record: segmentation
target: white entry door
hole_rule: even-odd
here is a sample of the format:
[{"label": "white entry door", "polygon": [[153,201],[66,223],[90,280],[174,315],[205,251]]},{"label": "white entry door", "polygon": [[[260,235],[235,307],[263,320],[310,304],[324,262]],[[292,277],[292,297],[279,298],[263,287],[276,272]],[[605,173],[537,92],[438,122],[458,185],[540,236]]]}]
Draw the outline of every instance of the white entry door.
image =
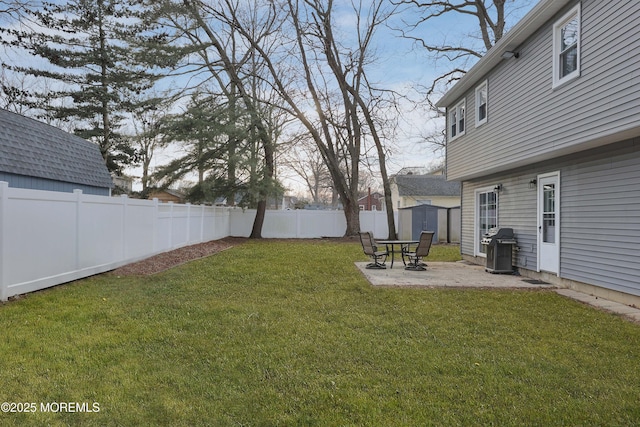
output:
[{"label": "white entry door", "polygon": [[560,220],[559,215],[559,173],[540,175],[538,178],[538,262],[539,270],[559,274],[559,269]]}]

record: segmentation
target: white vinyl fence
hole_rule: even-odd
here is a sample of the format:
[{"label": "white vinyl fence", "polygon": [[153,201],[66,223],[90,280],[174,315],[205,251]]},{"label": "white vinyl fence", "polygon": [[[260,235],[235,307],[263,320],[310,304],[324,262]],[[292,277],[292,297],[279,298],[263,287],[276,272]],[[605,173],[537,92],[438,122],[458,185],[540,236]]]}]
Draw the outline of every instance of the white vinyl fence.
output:
[{"label": "white vinyl fence", "polygon": [[[346,229],[346,219],[343,210],[267,210],[262,230],[262,238],[309,238],[340,237],[344,236]],[[388,230],[386,212],[380,211],[360,211],[360,230],[373,232],[375,237],[380,239],[388,237]],[[255,210],[248,210],[234,209],[231,213],[231,236],[246,237],[250,235],[256,212]]]},{"label": "white vinyl fence", "polygon": [[11,188],[4,182],[0,182],[0,299],[4,301],[11,296],[33,291],[110,270],[131,262],[182,246],[221,238],[229,236],[229,210],[225,208],[184,205],[162,204],[155,201],[130,199],[126,197],[111,197],[87,195],[78,190],[73,193],[54,192]]},{"label": "white vinyl fence", "polygon": [[[12,296],[34,291],[111,270],[123,265],[183,246],[219,239],[229,236],[249,237],[255,216],[255,210],[195,205],[167,204],[147,200],[87,195],[78,190],[68,193],[10,188],[6,182],[0,182],[0,300],[5,301]],[[267,211],[262,233],[265,238],[302,238],[341,237],[347,229],[343,211],[293,211]],[[360,212],[361,229],[373,232],[377,238],[387,237],[386,212]]]}]

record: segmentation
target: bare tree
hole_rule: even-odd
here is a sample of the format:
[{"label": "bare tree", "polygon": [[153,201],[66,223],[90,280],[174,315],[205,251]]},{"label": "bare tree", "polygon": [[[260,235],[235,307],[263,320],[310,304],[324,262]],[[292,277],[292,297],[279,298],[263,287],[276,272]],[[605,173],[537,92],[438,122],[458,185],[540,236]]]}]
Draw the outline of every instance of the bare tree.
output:
[{"label": "bare tree", "polygon": [[148,99],[137,101],[135,109],[131,112],[134,135],[130,137],[136,150],[142,169],[142,192],[145,193],[152,183],[152,178],[150,172],[150,168],[152,160],[157,150],[167,145],[167,141],[162,138],[161,123],[167,116],[172,101],[167,101],[166,97],[153,97]]},{"label": "bare tree", "polygon": [[[441,84],[449,85],[460,79],[472,65],[503,37],[508,28],[507,19],[511,13],[522,7],[526,7],[532,2],[528,0],[502,0],[438,1],[402,0],[392,0],[395,4],[407,7],[404,16],[413,16],[412,20],[404,20],[405,27],[396,29],[405,37],[412,40],[436,60],[445,59],[448,63],[447,70],[435,78],[431,84],[426,89],[427,100],[433,106],[432,96]],[[428,40],[420,36],[420,29],[435,23],[444,18],[454,16],[460,18],[473,17],[477,24],[471,31],[464,33],[460,32],[454,37],[449,36],[442,40]]]},{"label": "bare tree", "polygon": [[[365,97],[371,88],[366,77],[365,68],[373,61],[373,49],[372,42],[375,31],[390,15],[394,9],[385,10],[386,1],[352,3],[357,32],[351,41],[344,37],[337,39],[334,35],[337,25],[334,19],[337,8],[333,1],[307,0],[285,0],[273,10],[273,19],[281,24],[282,29],[279,33],[281,48],[278,55],[266,51],[262,45],[265,40],[257,39],[245,28],[241,19],[236,15],[231,16],[236,27],[246,40],[260,55],[270,73],[271,83],[283,100],[284,108],[297,119],[313,140],[332,178],[333,185],[341,200],[347,224],[346,235],[355,235],[359,230],[358,179],[363,146],[372,141],[382,146],[382,139],[376,127],[372,105]],[[384,149],[379,157],[382,170],[384,168]],[[395,233],[392,211],[390,232]],[[366,9],[369,15],[362,13]]]},{"label": "bare tree", "polygon": [[295,136],[291,146],[296,148],[289,150],[283,156],[284,166],[294,172],[304,182],[306,189],[311,197],[313,203],[325,203],[331,198],[330,194],[332,189],[331,178],[325,163],[320,155],[314,142],[308,138],[307,132]]}]

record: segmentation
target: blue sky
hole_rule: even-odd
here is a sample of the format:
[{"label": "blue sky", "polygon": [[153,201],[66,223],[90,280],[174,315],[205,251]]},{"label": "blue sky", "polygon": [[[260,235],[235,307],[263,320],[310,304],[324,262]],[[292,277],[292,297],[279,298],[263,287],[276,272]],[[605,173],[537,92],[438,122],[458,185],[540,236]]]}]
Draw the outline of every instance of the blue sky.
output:
[{"label": "blue sky", "polygon": [[[436,77],[453,68],[454,64],[445,59],[436,59],[424,49],[411,40],[401,38],[398,31],[387,29],[379,38],[379,58],[378,69],[372,74],[377,77],[381,84],[389,87],[404,88],[408,90],[414,100],[420,100],[420,94],[410,89],[420,90],[420,85],[429,86]],[[424,109],[412,110],[413,106],[405,103],[405,118],[393,153],[388,159],[388,171],[393,174],[403,167],[432,165],[442,159],[443,152],[434,153],[433,148],[423,142],[422,135],[441,130],[444,126],[444,118],[430,119],[433,114]],[[421,24],[411,34],[435,44],[439,42],[455,44],[462,40],[465,45],[481,43],[477,36],[479,29],[476,16],[450,13]],[[538,0],[507,0],[507,22],[508,28],[512,27],[536,4]],[[400,27],[406,22],[414,22],[416,15],[409,13],[395,17],[391,27]]]}]

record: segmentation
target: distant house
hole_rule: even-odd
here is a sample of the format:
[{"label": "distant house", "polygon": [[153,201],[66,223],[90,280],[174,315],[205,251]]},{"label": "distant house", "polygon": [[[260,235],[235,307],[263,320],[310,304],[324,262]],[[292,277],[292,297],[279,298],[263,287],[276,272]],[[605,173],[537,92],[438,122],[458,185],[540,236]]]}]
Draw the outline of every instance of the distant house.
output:
[{"label": "distant house", "polygon": [[385,210],[385,204],[384,195],[378,192],[374,192],[361,197],[357,200],[361,211],[380,211]]},{"label": "distant house", "polygon": [[295,196],[283,195],[277,198],[275,197],[268,197],[267,209],[276,210],[288,210],[295,209],[296,204],[298,200]]},{"label": "distant house", "polygon": [[123,175],[119,175],[115,173],[112,173],[112,179],[116,190],[126,194],[131,194],[133,190],[133,178],[128,176]]},{"label": "distant house", "polygon": [[393,176],[390,181],[391,185],[391,192],[393,205],[397,209],[405,208],[423,204],[434,205],[446,208],[460,206],[460,183],[455,181],[447,181],[444,175],[418,175],[410,173],[408,174],[398,174]]},{"label": "distant house", "polygon": [[33,119],[0,109],[0,181],[8,182],[8,187],[66,192],[73,192],[76,188],[87,194],[110,196],[113,182],[97,145],[72,134]]},{"label": "distant house", "polygon": [[158,201],[166,203],[171,202],[181,204],[186,202],[186,198],[185,194],[178,190],[165,189],[163,190],[157,190],[150,193],[148,199],[158,199]]},{"label": "distant house", "polygon": [[640,304],[640,269],[637,262],[640,249],[640,46],[640,1],[612,0],[605,3],[598,0],[542,0],[437,102],[439,107],[447,111],[447,178],[463,183],[461,253],[466,260],[486,263],[486,249],[481,237],[492,228],[512,228],[518,241],[513,251],[513,263],[521,274],[628,303]]},{"label": "distant house", "polygon": [[[296,197],[287,195],[281,195],[277,197],[270,196],[267,200],[266,209],[271,210],[288,210],[295,209],[298,202],[298,200]],[[230,206],[227,202],[227,198],[221,196],[216,198],[213,204],[217,206]],[[235,202],[233,206],[244,206],[243,194],[239,192],[235,194]]]}]

